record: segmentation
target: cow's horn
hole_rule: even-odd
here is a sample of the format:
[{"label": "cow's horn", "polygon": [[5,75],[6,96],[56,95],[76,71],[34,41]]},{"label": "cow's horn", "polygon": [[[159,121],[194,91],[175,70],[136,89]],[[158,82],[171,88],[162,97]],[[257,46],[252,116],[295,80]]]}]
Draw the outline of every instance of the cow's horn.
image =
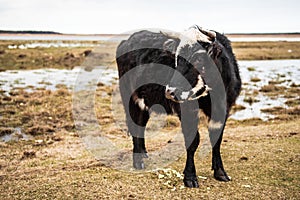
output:
[{"label": "cow's horn", "polygon": [[206,29],[202,28],[204,27],[200,27],[197,25],[195,25],[200,32],[208,36],[212,42],[216,37],[216,32]]}]

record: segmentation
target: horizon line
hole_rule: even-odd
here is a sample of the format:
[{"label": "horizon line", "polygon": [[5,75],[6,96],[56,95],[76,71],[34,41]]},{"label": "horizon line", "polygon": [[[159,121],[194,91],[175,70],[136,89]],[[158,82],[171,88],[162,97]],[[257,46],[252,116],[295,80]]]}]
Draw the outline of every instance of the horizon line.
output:
[{"label": "horizon line", "polygon": [[[108,35],[129,35],[129,33],[63,33],[55,31],[49,31],[31,30],[0,30],[0,34],[41,34],[65,35],[103,35],[101,36]],[[299,32],[240,32],[224,33],[222,34],[229,35],[282,35],[286,34],[287,35],[300,34],[300,30]]]}]

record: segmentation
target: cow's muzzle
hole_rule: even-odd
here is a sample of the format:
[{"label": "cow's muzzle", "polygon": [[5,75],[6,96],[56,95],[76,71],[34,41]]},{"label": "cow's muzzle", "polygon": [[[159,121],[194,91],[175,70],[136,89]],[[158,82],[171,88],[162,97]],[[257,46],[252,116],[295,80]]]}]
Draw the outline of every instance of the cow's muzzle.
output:
[{"label": "cow's muzzle", "polygon": [[180,91],[176,88],[175,87],[171,87],[168,85],[167,84],[165,91],[165,96],[166,98],[179,103],[180,102],[179,95]]},{"label": "cow's muzzle", "polygon": [[206,96],[211,89],[206,85],[205,85],[197,90],[196,91],[194,87],[193,89],[186,91],[182,90],[175,87],[170,87],[168,84],[165,89],[165,96],[166,98],[178,103],[182,103],[186,101],[196,100],[202,97]]}]

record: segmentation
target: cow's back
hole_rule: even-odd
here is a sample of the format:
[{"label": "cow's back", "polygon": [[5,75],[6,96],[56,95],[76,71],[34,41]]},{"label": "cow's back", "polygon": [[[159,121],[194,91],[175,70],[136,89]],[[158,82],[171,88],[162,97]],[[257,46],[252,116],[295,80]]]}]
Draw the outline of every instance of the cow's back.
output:
[{"label": "cow's back", "polygon": [[[153,63],[165,65],[174,68],[175,66],[174,60],[175,52],[171,49],[169,49],[164,46],[168,40],[174,40],[166,35],[162,33],[157,33],[144,30],[144,31],[137,32],[131,35],[128,39],[121,42],[118,47],[116,54],[119,73],[120,77],[128,71],[133,68],[141,65]],[[177,40],[174,46],[178,45],[179,41]]]}]

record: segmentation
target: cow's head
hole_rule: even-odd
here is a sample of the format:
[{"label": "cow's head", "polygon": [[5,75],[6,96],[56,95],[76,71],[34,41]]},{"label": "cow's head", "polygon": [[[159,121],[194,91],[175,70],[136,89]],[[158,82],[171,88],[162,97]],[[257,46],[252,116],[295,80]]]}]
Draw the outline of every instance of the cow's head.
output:
[{"label": "cow's head", "polygon": [[216,33],[212,31],[205,30],[196,26],[189,29],[183,33],[180,37],[180,42],[177,48],[175,55],[175,64],[176,70],[170,82],[166,87],[165,94],[167,98],[180,103],[191,100],[195,100],[207,95],[210,89],[210,87],[206,84],[204,79],[206,70],[205,69],[210,63],[208,52],[214,41],[216,37]]}]

